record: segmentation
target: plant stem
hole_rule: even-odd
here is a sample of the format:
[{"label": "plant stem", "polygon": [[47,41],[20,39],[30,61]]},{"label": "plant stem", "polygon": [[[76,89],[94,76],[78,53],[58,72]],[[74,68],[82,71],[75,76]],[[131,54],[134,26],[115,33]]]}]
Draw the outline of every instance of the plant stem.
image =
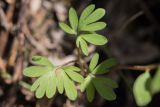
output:
[{"label": "plant stem", "polygon": [[117,69],[121,69],[132,70],[144,71],[148,70],[149,71],[153,70],[159,67],[160,65],[160,64],[151,64],[147,65],[137,65],[131,66],[121,65],[117,66],[116,70]]},{"label": "plant stem", "polygon": [[82,56],[80,48],[77,48],[77,53],[78,63],[80,67],[82,75],[85,75],[86,69],[85,64],[83,63],[85,63],[83,59],[82,60]]}]

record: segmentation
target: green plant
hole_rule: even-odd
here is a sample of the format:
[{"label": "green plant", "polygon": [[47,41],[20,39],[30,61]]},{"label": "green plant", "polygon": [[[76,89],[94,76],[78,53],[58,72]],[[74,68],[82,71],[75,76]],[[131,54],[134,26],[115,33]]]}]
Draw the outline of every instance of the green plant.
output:
[{"label": "green plant", "polygon": [[[40,56],[32,56],[32,62],[36,66],[31,66],[24,69],[23,74],[28,77],[35,77],[38,79],[30,86],[24,82],[19,83],[26,87],[30,87],[31,91],[35,91],[35,95],[37,98],[41,98],[46,95],[48,98],[52,98],[56,93],[62,94],[65,92],[66,96],[71,100],[76,100],[77,96],[78,96],[77,91],[86,92],[86,96],[89,102],[92,102],[95,96],[96,90],[100,95],[100,96],[107,100],[116,100],[116,95],[114,89],[118,87],[117,83],[108,77],[104,77],[104,74],[109,72],[111,68],[115,66],[117,62],[114,58],[110,58],[98,64],[99,54],[95,53],[91,59],[89,66],[83,59],[83,53],[86,57],[89,55],[88,48],[88,44],[90,43],[94,45],[104,45],[109,41],[105,37],[95,32],[101,30],[106,27],[106,23],[99,21],[105,14],[105,10],[101,8],[95,9],[95,5],[90,5],[85,8],[79,18],[74,8],[70,8],[69,13],[69,25],[62,22],[59,23],[59,25],[62,30],[76,38],[75,45],[76,43],[77,51],[78,55],[76,60],[68,62],[62,65],[57,66],[50,62],[46,57]],[[151,75],[150,75],[149,71],[158,67],[160,65],[148,65],[150,66],[124,67],[124,69],[139,70],[146,71],[138,76],[134,83],[133,88],[133,92],[136,102],[138,106],[145,106],[151,102],[153,95],[160,92],[160,66],[152,79]],[[76,66],[70,63],[78,63]],[[76,87],[79,85],[80,89]]]},{"label": "green plant", "polygon": [[133,92],[135,99],[136,102],[138,106],[145,106],[149,104],[152,100],[152,97],[156,94],[160,92],[160,83],[159,85],[160,79],[160,68],[159,66],[154,76],[152,78],[148,70],[140,75],[138,77],[135,82],[133,86]]},{"label": "green plant", "polygon": [[104,77],[96,76],[96,74],[103,74],[109,71],[109,68],[115,65],[116,63],[115,59],[109,59],[101,63],[97,66],[98,61],[99,57],[100,56],[96,53],[91,60],[90,65],[89,63],[89,68],[88,72],[89,72],[88,76],[86,77],[84,81],[81,85],[81,90],[83,93],[85,89],[86,91],[88,101],[92,102],[91,101],[93,100],[95,93],[95,88],[99,94],[104,98],[108,100],[115,100],[116,98],[116,96],[113,90],[113,89],[118,87],[117,83],[115,82],[111,79]]},{"label": "green plant", "polygon": [[106,27],[106,23],[104,22],[96,22],[99,21],[105,14],[105,10],[101,8],[94,10],[95,9],[95,5],[89,5],[82,13],[79,20],[77,14],[75,10],[76,9],[70,8],[69,13],[69,18],[70,26],[62,22],[58,24],[61,28],[63,30],[67,33],[74,35],[77,39],[76,40],[76,45],[79,49],[80,47],[82,51],[86,56],[88,55],[88,51],[87,42],[96,45],[103,45],[107,43],[107,39],[103,36],[96,33],[96,31],[104,29]]},{"label": "green plant", "polygon": [[[65,91],[67,97],[71,100],[76,100],[77,96],[77,87],[76,89],[77,84],[75,86],[75,81],[79,85],[82,93],[86,90],[88,102],[89,100],[90,102],[94,99],[95,91],[96,90],[104,99],[109,100],[114,100],[116,99],[116,95],[114,91],[114,89],[118,87],[117,83],[115,82],[111,79],[104,77],[103,76],[98,74],[103,74],[109,72],[110,68],[117,64],[116,60],[112,58],[104,61],[97,66],[99,58],[99,54],[97,53],[93,56],[90,62],[89,67],[83,65],[88,65],[83,60],[81,52],[82,51],[84,55],[88,56],[89,55],[88,48],[88,43],[90,43],[96,45],[103,45],[107,43],[107,39],[103,36],[95,32],[101,30],[106,27],[106,22],[102,22],[98,21],[105,15],[105,10],[101,8],[95,9],[95,5],[89,5],[88,7],[84,9],[84,10],[79,18],[74,8],[70,8],[69,13],[69,18],[70,26],[62,22],[58,23],[62,30],[63,30],[67,33],[72,35],[77,38],[76,39],[76,43],[78,54],[77,60],[76,61],[72,61],[65,64],[64,65],[56,66],[50,62],[47,58],[40,56],[33,56],[32,59],[32,63],[37,65],[36,66],[32,66],[27,68],[25,68],[23,74],[26,76],[39,78],[32,84],[31,89],[31,91],[35,91],[35,94],[37,98],[42,98],[45,94],[48,98],[52,98],[55,95],[57,91],[56,90],[61,94]],[[77,62],[79,65],[79,67],[71,65],[68,65],[72,62]]]}]

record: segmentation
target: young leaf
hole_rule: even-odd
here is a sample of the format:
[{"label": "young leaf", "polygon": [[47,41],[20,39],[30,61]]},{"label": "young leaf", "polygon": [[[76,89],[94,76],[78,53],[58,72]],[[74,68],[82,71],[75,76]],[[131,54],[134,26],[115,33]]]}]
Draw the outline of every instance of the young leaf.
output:
[{"label": "young leaf", "polygon": [[160,92],[160,67],[159,67],[156,72],[156,73],[153,78],[151,82],[151,90],[152,94],[155,94]]},{"label": "young leaf", "polygon": [[95,94],[95,89],[92,83],[91,81],[90,85],[89,83],[86,89],[87,98],[89,102],[92,102],[94,98]]},{"label": "young leaf", "polygon": [[75,35],[77,34],[74,30],[70,28],[67,24],[60,22],[59,25],[61,29],[67,33]]},{"label": "young leaf", "polygon": [[23,75],[30,77],[38,77],[47,73],[52,70],[48,67],[36,66],[30,66],[32,67],[25,68],[23,72]]},{"label": "young leaf", "polygon": [[72,80],[77,82],[82,83],[84,80],[83,76],[82,76],[79,74],[69,69],[67,70],[65,70],[65,71]]},{"label": "young leaf", "polygon": [[95,45],[103,45],[107,43],[107,39],[103,36],[98,34],[84,34],[80,36],[88,42]]},{"label": "young leaf", "polygon": [[45,57],[39,56],[37,55],[32,57],[32,62],[35,64],[45,66],[54,67],[54,65]]},{"label": "young leaf", "polygon": [[135,80],[133,87],[133,92],[135,99],[136,102],[138,106],[145,106],[150,102],[152,98],[150,97],[152,97],[150,92],[149,91],[147,87],[147,83],[150,78],[150,76],[149,72],[146,72],[142,74]]},{"label": "young leaf", "polygon": [[70,70],[78,72],[80,72],[80,68],[79,68],[75,66],[66,66],[62,68],[65,70]]},{"label": "young leaf", "polygon": [[86,88],[90,83],[92,79],[93,78],[89,75],[88,75],[83,82],[80,87],[81,92],[84,92]]},{"label": "young leaf", "polygon": [[57,78],[56,76],[57,80],[57,88],[59,93],[62,94],[64,90],[63,80],[63,76],[61,71],[58,76],[57,74]]},{"label": "young leaf", "polygon": [[41,85],[44,87],[40,87],[37,89],[35,94],[36,98],[42,98],[44,96],[45,92],[45,87],[46,89],[45,85]]},{"label": "young leaf", "polygon": [[48,80],[47,77],[48,76],[44,76],[40,79],[39,83],[39,87],[36,89],[36,93],[35,93],[37,98],[41,98],[45,95],[45,91],[47,87],[47,84],[46,84]]},{"label": "young leaf", "polygon": [[[41,76],[32,84],[31,89],[31,91],[36,91],[35,94],[37,98],[42,98],[45,94],[46,92],[46,96],[49,98],[53,97],[54,93],[55,95],[56,89],[56,83],[55,72],[54,70],[56,69],[49,67],[43,67],[42,68],[41,70],[44,70],[44,68],[46,69],[45,73],[41,72],[43,73],[38,74],[38,73],[34,73],[33,76]],[[27,70],[23,72],[27,73],[27,74],[26,75],[31,76],[33,75],[29,74],[33,72],[30,72],[30,69],[28,72],[27,71]],[[37,68],[36,67],[35,65],[34,68],[36,68],[36,69],[37,71],[35,72],[38,72],[38,68],[41,66],[37,66]],[[31,68],[30,66],[29,68]],[[47,71],[48,69],[48,73]]]},{"label": "young leaf", "polygon": [[81,27],[83,25],[83,21],[92,13],[95,8],[95,5],[91,4],[93,5],[90,5],[84,9],[80,17],[79,23],[79,27]]},{"label": "young leaf", "polygon": [[109,67],[110,68],[116,65],[117,63],[116,59],[112,58],[111,58],[107,60],[106,60],[97,66],[92,73],[95,74],[103,74],[109,71]]},{"label": "young leaf", "polygon": [[96,79],[93,79],[93,83],[95,87],[98,92],[104,99],[109,100],[111,101],[116,99],[116,95],[112,88],[109,87],[105,85],[100,82],[95,80]]},{"label": "young leaf", "polygon": [[80,22],[88,17],[93,11],[95,9],[95,5],[91,4],[92,5],[87,6],[83,11],[80,17]]},{"label": "young leaf", "polygon": [[88,47],[86,41],[82,39],[80,39],[80,46],[82,50],[83,53],[87,56],[88,56]]},{"label": "young leaf", "polygon": [[78,23],[78,17],[76,12],[74,8],[70,8],[69,13],[69,19],[71,27],[73,28],[75,32],[77,31]]},{"label": "young leaf", "polygon": [[101,8],[99,8],[97,9],[85,19],[85,23],[86,25],[97,21],[101,19],[105,14],[105,10]]},{"label": "young leaf", "polygon": [[99,54],[97,53],[95,53],[92,58],[90,62],[89,68],[90,72],[91,70],[92,72],[98,63],[99,58]]},{"label": "young leaf", "polygon": [[90,24],[82,27],[81,30],[84,31],[96,31],[104,29],[106,27],[106,23],[102,22],[97,22]]},{"label": "young leaf", "polygon": [[72,82],[64,72],[63,74],[63,78],[64,86],[67,97],[71,100],[75,100],[77,97],[77,91],[75,86],[73,82],[73,80]]},{"label": "young leaf", "polygon": [[39,86],[41,82],[42,80],[43,82],[42,78],[39,78],[32,84],[31,89],[32,92],[36,91],[36,90]]},{"label": "young leaf", "polygon": [[51,98],[55,95],[56,91],[56,82],[57,80],[55,76],[54,77],[52,71],[49,75],[48,73],[47,79],[48,77],[48,81],[44,84],[48,83],[46,89],[46,96],[49,98]]}]

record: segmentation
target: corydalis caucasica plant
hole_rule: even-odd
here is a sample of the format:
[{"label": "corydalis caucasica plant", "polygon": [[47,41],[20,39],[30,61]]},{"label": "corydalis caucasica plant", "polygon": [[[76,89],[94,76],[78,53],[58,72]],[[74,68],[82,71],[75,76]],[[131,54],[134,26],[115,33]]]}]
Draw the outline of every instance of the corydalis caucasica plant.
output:
[{"label": "corydalis caucasica plant", "polygon": [[37,66],[32,66],[25,69],[24,70],[23,74],[26,76],[31,77],[39,77],[33,84],[31,87],[31,91],[36,91],[35,95],[36,95],[37,98],[42,98],[46,93],[46,96],[49,98],[51,98],[56,94],[56,88],[61,95],[65,89],[66,95],[67,95],[69,99],[74,100],[76,99],[77,95],[76,87],[75,86],[74,81],[79,83],[83,82],[84,79],[83,78],[78,72],[80,72],[80,70],[78,67],[72,66],[61,66],[63,67],[58,66],[54,66],[47,58],[40,56],[33,56],[32,61]]},{"label": "corydalis caucasica plant", "polygon": [[[40,56],[33,56],[32,59],[33,64],[36,64],[36,66],[32,66],[27,68],[25,68],[23,74],[26,76],[39,78],[32,84],[31,89],[31,91],[35,91],[35,94],[37,98],[42,98],[45,94],[48,98],[52,98],[58,91],[61,95],[65,92],[67,97],[71,100],[76,100],[77,96],[77,89],[75,83],[75,82],[79,84],[82,92],[86,90],[88,102],[89,100],[90,102],[94,99],[95,91],[96,90],[104,99],[109,100],[113,100],[117,97],[112,89],[117,88],[117,84],[111,79],[97,75],[99,74],[103,74],[109,71],[110,68],[116,64],[116,61],[113,59],[109,59],[105,61],[104,61],[98,65],[99,54],[95,53],[90,62],[89,68],[86,68],[87,72],[85,80],[84,77],[79,73],[84,71],[78,67],[64,64],[60,66],[56,66],[50,62],[47,58]],[[103,45],[107,43],[107,39],[103,36],[99,34],[96,33],[96,31],[103,29],[107,26],[105,22],[101,22],[99,21],[105,14],[105,10],[101,8],[95,9],[95,5],[89,5],[82,13],[79,19],[76,12],[74,8],[70,8],[69,13],[69,18],[70,26],[62,22],[58,24],[61,28],[63,30],[67,33],[74,35],[76,38],[76,44],[77,48],[81,48],[82,52],[87,56],[89,54],[88,51],[88,47],[87,43],[90,43],[96,45]]]},{"label": "corydalis caucasica plant", "polygon": [[98,34],[95,32],[104,29],[106,27],[106,23],[104,22],[99,21],[105,14],[105,10],[101,8],[95,9],[95,5],[89,5],[88,7],[84,9],[84,10],[80,16],[80,18],[78,18],[77,14],[74,8],[70,8],[69,13],[69,18],[70,26],[62,22],[58,24],[64,32],[65,30],[65,32],[73,35],[76,36],[76,45],[79,49],[80,47],[82,51],[87,57],[88,53],[88,49],[87,42],[96,45],[103,45],[107,43],[107,39],[103,36],[99,34]]},{"label": "corydalis caucasica plant", "polygon": [[117,83],[115,82],[111,79],[106,77],[101,76],[97,76],[100,74],[104,74],[108,72],[110,70],[108,69],[112,67],[116,64],[116,60],[112,58],[109,59],[104,61],[98,65],[97,66],[99,58],[99,54],[95,53],[90,62],[88,71],[88,75],[85,79],[83,83],[82,83],[80,87],[81,87],[81,91],[84,92],[86,90],[87,97],[88,101],[90,101],[91,102],[94,98],[95,94],[95,90],[97,90],[97,91],[104,99],[111,100],[115,100],[116,98],[116,94],[115,94],[113,89],[118,87]]}]

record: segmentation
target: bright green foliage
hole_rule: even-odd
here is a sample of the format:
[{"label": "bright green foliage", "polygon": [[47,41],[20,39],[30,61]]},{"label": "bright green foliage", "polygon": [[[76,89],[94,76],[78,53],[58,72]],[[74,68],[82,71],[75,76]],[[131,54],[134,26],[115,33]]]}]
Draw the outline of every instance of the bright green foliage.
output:
[{"label": "bright green foliage", "polygon": [[83,83],[82,83],[80,88],[83,93],[87,87],[91,82],[93,78],[92,75],[88,75],[85,79]]},{"label": "bright green foliage", "polygon": [[81,48],[83,53],[87,56],[88,54],[88,46],[85,40],[80,36],[77,38],[76,44],[78,48]]},{"label": "bright green foliage", "polygon": [[107,43],[107,39],[105,37],[98,34],[83,34],[85,35],[80,35],[83,39],[92,44],[97,45],[105,45],[103,44]]},{"label": "bright green foliage", "polygon": [[69,13],[69,21],[72,28],[72,30],[73,28],[76,33],[78,26],[78,17],[76,12],[74,8],[70,8]]},{"label": "bright green foliage", "polygon": [[99,58],[99,54],[97,53],[95,53],[90,62],[89,69],[89,71],[93,71],[96,66],[98,63]]},{"label": "bright green foliage", "polygon": [[[95,75],[98,74],[103,74],[107,72],[102,72],[101,69],[105,71],[109,71],[109,68],[115,65],[115,60],[110,60],[110,59],[103,62],[96,67],[96,66],[98,63],[99,56],[96,52],[92,58],[89,66],[89,74],[85,79],[83,83],[81,85],[81,91],[84,92],[82,91],[86,90],[87,96],[88,101],[91,102],[93,100],[95,92],[95,89],[104,99],[109,100],[115,100],[116,98],[116,94],[114,92],[114,88],[117,88],[118,86],[116,82],[115,82],[111,79],[104,77],[99,77]],[[109,62],[109,60],[111,61],[113,62]]]},{"label": "bright green foliage", "polygon": [[82,50],[83,53],[87,56],[88,56],[88,47],[86,41],[82,39],[80,39],[80,46]]},{"label": "bright green foliage", "polygon": [[63,72],[59,72],[56,78],[57,78],[57,89],[60,94],[62,94],[64,91],[64,86],[63,83],[64,85],[63,78],[63,74],[64,76]]},{"label": "bright green foliage", "polygon": [[114,100],[116,99],[116,95],[114,91],[114,89],[118,87],[117,83],[115,82],[111,79],[104,77],[95,77],[97,76],[91,77],[89,74],[81,85],[81,91],[84,92],[82,91],[86,90],[87,96],[88,101],[90,102],[94,99],[95,91],[96,90],[104,99],[109,100]]},{"label": "bright green foliage", "polygon": [[43,66],[54,67],[54,65],[45,57],[40,56],[36,55],[37,56],[33,56],[32,59],[32,63],[34,63],[34,64]]},{"label": "bright green foliage", "polygon": [[117,60],[113,59],[115,58],[110,58],[102,62],[98,65],[97,66],[99,58],[99,54],[97,53],[96,52],[93,56],[89,65],[89,69],[92,74],[103,74],[108,72],[110,68],[111,68],[116,65],[117,65]]},{"label": "bright green foliage", "polygon": [[117,63],[117,61],[113,58],[108,59],[104,61],[97,66],[99,57],[100,56],[96,53],[97,54],[94,54],[93,58],[91,60],[89,67],[91,71],[89,71],[93,74],[103,74],[108,72],[110,70],[108,69],[116,65]]},{"label": "bright green foliage", "polygon": [[78,72],[80,72],[80,68],[73,66],[66,66],[62,68],[65,70],[70,70]]},{"label": "bright green foliage", "polygon": [[38,66],[33,66],[26,68],[24,71],[24,75],[30,77],[38,77],[43,75],[47,73],[52,70],[52,67],[48,67]]},{"label": "bright green foliage", "polygon": [[151,82],[151,88],[150,86],[151,90],[151,93],[154,94],[159,93],[160,91],[160,67],[159,67],[156,72],[156,73],[153,78]]},{"label": "bright green foliage", "polygon": [[[80,73],[81,69],[75,66],[68,66],[64,64],[65,65],[57,66],[53,65],[47,58],[40,56],[34,56],[32,59],[33,64],[37,65],[36,66],[32,66],[25,69],[24,68],[23,74],[28,77],[36,77],[37,79],[32,85],[30,89],[32,90],[30,91],[35,91],[35,95],[37,98],[41,98],[46,95],[48,98],[52,98],[58,91],[61,94],[65,93],[67,97],[71,100],[76,100],[77,96],[77,90],[75,84],[75,82],[80,85],[80,89],[82,92],[86,91],[86,96],[89,102],[93,101],[95,94],[96,90],[104,99],[108,100],[112,100],[116,99],[116,95],[114,91],[114,89],[118,87],[117,83],[115,82],[111,79],[104,77],[97,76],[97,74],[103,74],[108,72],[110,68],[117,64],[116,60],[112,58],[104,61],[98,65],[99,55],[97,52],[92,58],[89,65],[89,68],[86,67],[88,70],[85,80],[84,78]],[[85,8],[79,18],[74,8],[70,8],[69,13],[69,25],[66,24],[62,22],[59,23],[60,28],[67,33],[75,36],[76,38],[76,46],[82,51],[84,55],[88,56],[89,55],[88,48],[89,43],[95,45],[103,45],[107,43],[108,41],[105,37],[101,35],[96,33],[96,31],[102,30],[106,27],[106,23],[104,22],[99,21],[105,14],[105,10],[101,8],[95,9],[95,5],[89,5],[89,6]]]},{"label": "bright green foliage", "polygon": [[79,29],[83,26],[81,25],[85,25],[83,24],[85,19],[94,11],[95,7],[95,5],[91,4],[93,5],[90,5],[84,9],[80,17],[79,24]]},{"label": "bright green foliage", "polygon": [[96,9],[94,12],[93,12],[85,19],[83,24],[86,25],[97,21],[101,19],[105,14],[105,10],[101,8]]},{"label": "bright green foliage", "polygon": [[59,25],[61,29],[67,33],[75,35],[77,34],[74,30],[70,28],[71,27],[66,24],[62,22],[60,22]]},{"label": "bright green foliage", "polygon": [[84,81],[84,79],[80,74],[75,72],[71,69],[67,69],[69,70],[65,70],[66,74],[73,80],[80,83]]},{"label": "bright green foliage", "polygon": [[75,100],[77,96],[77,93],[76,88],[73,81],[81,83],[84,80],[82,76],[78,73],[76,73],[80,71],[81,70],[77,67],[73,66],[66,66],[61,68],[53,66],[52,64],[47,58],[39,56],[36,56],[32,58],[32,62],[33,62],[36,64],[38,64],[38,66],[32,66],[25,69],[24,70],[23,74],[26,76],[31,77],[39,77],[33,84],[31,87],[31,91],[35,91],[35,94],[37,98],[42,98],[46,93],[46,96],[49,98],[51,98],[56,94],[56,88],[61,95],[64,91],[65,90],[67,97],[72,100]]},{"label": "bright green foliage", "polygon": [[110,68],[116,65],[117,64],[117,60],[113,58],[110,58],[106,60],[101,63],[94,69],[92,73],[95,74],[103,74],[109,71],[109,67]]},{"label": "bright green foliage", "polygon": [[83,31],[96,31],[104,29],[106,27],[106,23],[102,22],[96,22],[85,26],[80,29]]},{"label": "bright green foliage", "polygon": [[[95,5],[88,5],[90,6],[86,7],[80,16],[79,20],[76,12],[74,8],[70,8],[69,13],[69,18],[70,26],[67,25],[61,22],[62,23],[59,23],[60,28],[67,33],[72,34],[77,36],[76,44],[78,48],[82,48],[81,49],[84,54],[84,55],[88,56],[88,47],[87,42],[96,45],[103,45],[107,43],[107,39],[103,36],[98,34],[97,35],[95,31],[98,31],[104,29],[106,27],[106,23],[104,22],[96,22],[99,20],[105,15],[105,10],[101,8],[99,8],[94,11],[95,7]],[[85,33],[82,31],[86,31]]]},{"label": "bright green foliage", "polygon": [[144,72],[146,73],[141,74],[136,80],[133,86],[133,92],[135,99],[136,102],[138,106],[144,106],[148,104],[151,100],[152,99],[152,95],[151,94],[148,85],[149,87],[150,78],[151,80],[149,72]]},{"label": "bright green foliage", "polygon": [[68,76],[64,73],[63,74],[63,78],[64,86],[66,93],[66,94],[70,100],[75,100],[77,97],[77,91],[73,81],[70,80]]}]

